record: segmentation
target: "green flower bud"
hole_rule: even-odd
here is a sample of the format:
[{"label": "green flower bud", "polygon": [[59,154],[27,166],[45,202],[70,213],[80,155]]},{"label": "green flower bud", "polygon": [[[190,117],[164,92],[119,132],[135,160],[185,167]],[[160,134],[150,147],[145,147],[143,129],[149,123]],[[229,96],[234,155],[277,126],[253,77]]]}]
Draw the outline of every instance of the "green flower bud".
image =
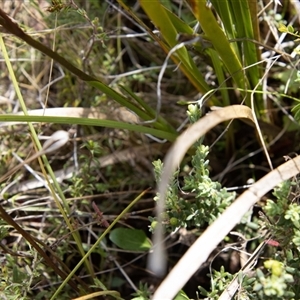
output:
[{"label": "green flower bud", "polygon": [[178,225],[178,219],[174,217],[172,217],[171,219],[170,217],[169,223],[170,221],[170,225],[174,226]]},{"label": "green flower bud", "polygon": [[156,227],[158,223],[157,221],[152,221],[150,226],[153,231]]}]

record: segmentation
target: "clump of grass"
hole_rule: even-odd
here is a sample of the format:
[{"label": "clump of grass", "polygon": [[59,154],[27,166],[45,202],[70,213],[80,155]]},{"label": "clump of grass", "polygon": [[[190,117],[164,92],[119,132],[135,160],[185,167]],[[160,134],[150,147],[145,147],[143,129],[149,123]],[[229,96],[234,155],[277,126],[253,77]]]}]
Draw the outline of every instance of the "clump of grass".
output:
[{"label": "clump of grass", "polygon": [[[263,155],[256,159],[252,155],[262,143],[273,141],[284,122],[290,131],[285,142],[293,141],[295,127],[288,124],[287,119],[292,117],[284,106],[293,106],[297,88],[289,89],[288,79],[275,77],[275,72],[293,71],[294,65],[289,56],[285,55],[270,42],[270,35],[279,42],[276,29],[279,13],[281,22],[285,22],[284,11],[276,3],[268,7],[249,1],[212,1],[208,6],[205,2],[189,1],[189,5],[167,1],[141,1],[131,6],[120,0],[116,3],[77,2],[79,1],[51,1],[48,7],[39,8],[34,0],[19,7],[14,18],[24,24],[19,27],[1,11],[0,23],[10,34],[3,34],[6,47],[10,47],[9,58],[22,57],[10,72],[11,77],[16,77],[14,90],[26,97],[6,101],[1,107],[4,113],[0,118],[4,121],[42,122],[50,125],[29,125],[34,147],[41,149],[38,134],[49,136],[58,130],[71,130],[75,134],[63,151],[43,157],[41,167],[46,188],[38,191],[35,198],[28,189],[23,195],[10,194],[10,181],[3,182],[1,217],[6,221],[0,227],[6,262],[1,265],[6,280],[1,287],[5,296],[14,295],[21,299],[28,297],[67,299],[81,295],[110,295],[116,299],[125,298],[134,292],[135,299],[148,299],[153,292],[145,267],[145,250],[141,263],[125,268],[127,261],[135,258],[133,252],[123,256],[117,247],[126,249],[129,243],[116,241],[111,235],[106,236],[118,219],[120,227],[131,226],[133,236],[141,227],[146,233],[150,218],[153,227],[162,220],[166,229],[173,232],[183,227],[200,236],[209,224],[214,224],[234,200],[235,194],[222,187],[225,183],[244,184],[247,177],[260,178],[268,167]],[[289,200],[292,184],[290,180],[277,189],[273,198],[263,208],[268,220],[259,220],[254,212],[251,221],[246,216],[236,229],[248,242],[250,248],[258,244],[249,240],[256,237],[258,225],[265,227],[274,241],[283,246],[264,253],[268,260],[253,267],[253,272],[246,273],[245,269],[229,271],[223,266],[210,272],[211,280],[205,275],[201,279],[212,284],[210,288],[198,288],[203,297],[217,298],[227,286],[241,279],[238,294],[250,298],[268,299],[297,297],[298,292],[290,280],[297,280],[298,246],[297,230],[299,225],[297,204]],[[169,189],[165,213],[161,216],[148,216],[153,208],[152,198],[138,203],[136,214],[129,214],[128,209],[137,204],[140,197],[145,197],[145,189],[154,185],[150,168],[157,153],[162,157],[166,150],[156,142],[173,142],[184,125],[176,129],[185,119],[186,106],[195,102],[201,105],[188,107],[191,124],[197,122],[202,116],[199,106],[205,112],[212,106],[227,106],[244,103],[251,108],[255,122],[253,126],[262,130],[259,138],[255,139],[244,123],[228,123],[228,132],[222,137],[223,126],[211,130],[194,145],[182,166],[173,176]],[[4,149],[0,163],[2,176],[17,162],[12,157],[14,151],[27,157],[27,150],[31,145],[27,127],[21,124],[15,136],[5,128],[1,145]],[[17,103],[21,103],[25,115],[29,109],[70,106],[74,108],[73,116],[61,109],[61,116],[25,116],[6,114],[17,111]],[[64,176],[61,182],[52,170],[62,171],[74,165],[72,178]],[[276,164],[281,155],[271,148],[265,147],[265,154],[270,155]],[[155,161],[154,168],[157,180],[163,176],[161,161]],[[35,25],[25,18],[25,10],[40,18]],[[32,183],[25,178],[12,177],[22,185]],[[39,31],[41,24],[52,28],[47,34]],[[115,267],[119,268],[108,276],[100,273]],[[194,297],[196,290],[187,295],[181,291],[178,297]],[[287,22],[284,28],[290,33],[297,34]],[[86,115],[73,117],[78,107]],[[284,236],[283,227],[291,232],[291,239]],[[121,107],[127,109],[121,111],[121,118],[114,112]],[[97,107],[100,117],[95,117],[92,107]],[[277,80],[286,87],[277,90]],[[252,140],[251,150],[243,141]],[[279,140],[275,145],[282,149],[283,141]],[[130,111],[131,117],[125,118],[125,110]],[[2,67],[5,73],[7,78],[9,67]],[[238,162],[226,164],[236,157]],[[249,112],[243,115],[252,120]],[[111,163],[106,163],[104,158],[110,159]],[[139,281],[143,277],[148,284]],[[55,84],[56,76],[61,80]],[[49,67],[54,60],[53,70]],[[247,161],[243,166],[239,161]],[[141,240],[148,238],[143,234]]]}]

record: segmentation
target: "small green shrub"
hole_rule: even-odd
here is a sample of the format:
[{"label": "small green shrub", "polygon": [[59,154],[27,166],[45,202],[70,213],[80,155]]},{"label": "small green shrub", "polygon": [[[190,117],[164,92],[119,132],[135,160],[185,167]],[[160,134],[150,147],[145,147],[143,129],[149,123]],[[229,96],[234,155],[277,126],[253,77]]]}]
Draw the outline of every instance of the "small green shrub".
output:
[{"label": "small green shrub", "polygon": [[[196,151],[191,160],[192,170],[188,175],[184,177],[184,183],[181,188],[178,181],[179,171],[174,174],[173,180],[169,187],[166,203],[166,211],[164,217],[164,223],[167,229],[172,231],[179,227],[190,228],[194,227],[201,228],[206,225],[211,223],[231,204],[235,197],[235,192],[229,192],[224,188],[222,188],[221,184],[212,180],[209,175],[209,160],[206,158],[209,153],[209,147],[201,144],[200,140],[196,146]],[[189,118],[192,124],[199,119],[201,115],[200,111],[196,105],[189,105],[188,110]],[[163,165],[160,159],[153,162],[156,181],[159,182]],[[185,195],[192,195],[193,199],[187,199],[180,196],[182,190]],[[152,224],[151,229],[154,225],[157,219],[150,217]],[[155,196],[155,201],[159,198]]]}]

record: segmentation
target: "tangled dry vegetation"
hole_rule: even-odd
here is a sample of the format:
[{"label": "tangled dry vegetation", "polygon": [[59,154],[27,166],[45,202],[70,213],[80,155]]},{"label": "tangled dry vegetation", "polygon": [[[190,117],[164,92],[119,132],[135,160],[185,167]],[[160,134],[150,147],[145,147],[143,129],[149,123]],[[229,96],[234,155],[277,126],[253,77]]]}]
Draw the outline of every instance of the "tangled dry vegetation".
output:
[{"label": "tangled dry vegetation", "polygon": [[[157,268],[147,265],[147,256],[151,246],[152,232],[162,223],[167,237],[164,246],[168,253],[168,269],[172,268],[209,225],[213,224],[238,195],[285,161],[291,162],[280,169],[280,179],[275,172],[253,192],[256,198],[247,201],[236,215],[238,220],[219,238],[206,234],[213,245],[189,277],[166,286],[172,295],[165,292],[163,284],[153,299],[172,299],[183,288],[177,299],[231,299],[231,295],[222,293],[231,287],[233,299],[297,299],[300,293],[296,288],[300,273],[297,267],[300,245],[299,239],[298,180],[299,125],[297,120],[299,95],[298,50],[300,8],[295,1],[257,1],[256,21],[252,20],[252,36],[235,34],[250,24],[231,25],[220,3],[213,0],[207,14],[215,23],[201,15],[196,1],[153,1],[152,6],[146,1],[5,0],[0,2],[1,15],[0,90],[0,191],[0,264],[1,272],[0,299],[150,299],[162,280],[152,272]],[[155,217],[156,181],[166,185],[160,189],[160,195],[167,195],[166,211]],[[214,40],[209,31],[216,23],[215,34],[225,39]],[[41,44],[35,46],[22,35],[22,31]],[[165,173],[160,161],[168,154]],[[241,1],[228,1],[233,11]],[[178,136],[189,127],[189,131],[179,137],[175,145],[168,151]],[[61,57],[65,58],[74,67],[67,66]],[[274,193],[265,194],[281,183]],[[159,26],[163,15],[166,26]],[[187,268],[197,259],[192,256]],[[239,72],[233,69],[240,65]]]}]

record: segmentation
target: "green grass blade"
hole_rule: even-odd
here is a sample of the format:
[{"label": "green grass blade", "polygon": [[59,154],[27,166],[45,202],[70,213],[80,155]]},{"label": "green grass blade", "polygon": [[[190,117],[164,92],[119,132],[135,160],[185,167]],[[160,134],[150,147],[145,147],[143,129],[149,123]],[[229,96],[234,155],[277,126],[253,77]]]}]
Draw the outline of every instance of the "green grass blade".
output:
[{"label": "green grass blade", "polygon": [[202,29],[207,39],[210,41],[224,63],[228,71],[233,78],[238,87],[242,88],[246,88],[248,85],[247,79],[246,79],[241,71],[242,67],[238,55],[233,50],[227,38],[218,23],[210,8],[206,6],[206,1],[199,1],[191,0],[190,3],[194,14],[199,22]]},{"label": "green grass blade", "polygon": [[[237,38],[242,38],[255,39],[252,25],[252,19],[250,13],[250,9],[247,1],[243,1],[239,0],[239,1],[233,0],[235,1],[230,1],[231,6],[231,10],[234,14],[234,20],[237,32]],[[246,66],[254,65],[258,60],[256,46],[254,43],[248,41],[242,44],[243,46],[241,50],[241,55],[243,54],[245,60]],[[258,66],[253,66],[255,67],[248,68],[246,72],[248,73],[251,82],[251,86],[254,87],[259,80],[259,73]]]},{"label": "green grass blade", "polygon": [[[212,0],[213,7],[214,7],[221,19],[223,24],[224,31],[228,40],[233,40],[237,38],[237,29],[235,25],[234,15],[233,17],[230,5],[230,1],[220,1]],[[237,42],[231,42],[230,45],[233,50],[236,54],[238,57],[240,61],[241,59],[239,48]]]},{"label": "green grass blade", "polygon": [[5,115],[0,115],[0,121],[10,122],[14,122],[18,121],[23,122],[39,122],[46,123],[69,124],[67,125],[73,124],[91,126],[98,126],[110,128],[115,128],[128,130],[148,134],[150,134],[159,138],[166,139],[169,141],[173,141],[177,138],[177,134],[140,125],[124,123],[122,122],[110,120],[103,120],[87,118],[66,117],[48,116],[27,116]]},{"label": "green grass blade", "polygon": [[226,88],[227,86],[226,78],[225,77],[223,65],[220,61],[219,57],[217,53],[214,49],[210,49],[209,54],[211,58],[214,70],[216,74],[218,81],[220,89],[220,92],[222,96],[222,104],[223,106],[227,106],[231,105],[230,101],[229,92]]},{"label": "green grass blade", "polygon": [[[251,40],[259,40],[258,22],[257,13],[257,5],[254,1],[234,0],[225,1],[211,0],[213,5],[221,19],[223,24],[224,31],[231,46],[239,59],[242,66],[245,67],[252,66],[245,69],[245,73],[249,79],[250,88],[255,88],[260,79],[261,73],[257,63],[260,57],[260,52],[255,44]],[[256,97],[259,104],[260,96]]]},{"label": "green grass blade", "polygon": [[[148,114],[148,115],[153,117],[154,120],[156,116],[156,110],[152,109],[144,100],[139,97],[134,93],[127,87],[123,86],[119,86],[134,99],[143,107],[144,107]],[[177,131],[169,124],[171,123],[168,122],[163,118],[159,115],[157,117],[157,121],[153,123],[153,126],[157,129],[167,131],[171,133],[175,133],[176,135]]]}]

